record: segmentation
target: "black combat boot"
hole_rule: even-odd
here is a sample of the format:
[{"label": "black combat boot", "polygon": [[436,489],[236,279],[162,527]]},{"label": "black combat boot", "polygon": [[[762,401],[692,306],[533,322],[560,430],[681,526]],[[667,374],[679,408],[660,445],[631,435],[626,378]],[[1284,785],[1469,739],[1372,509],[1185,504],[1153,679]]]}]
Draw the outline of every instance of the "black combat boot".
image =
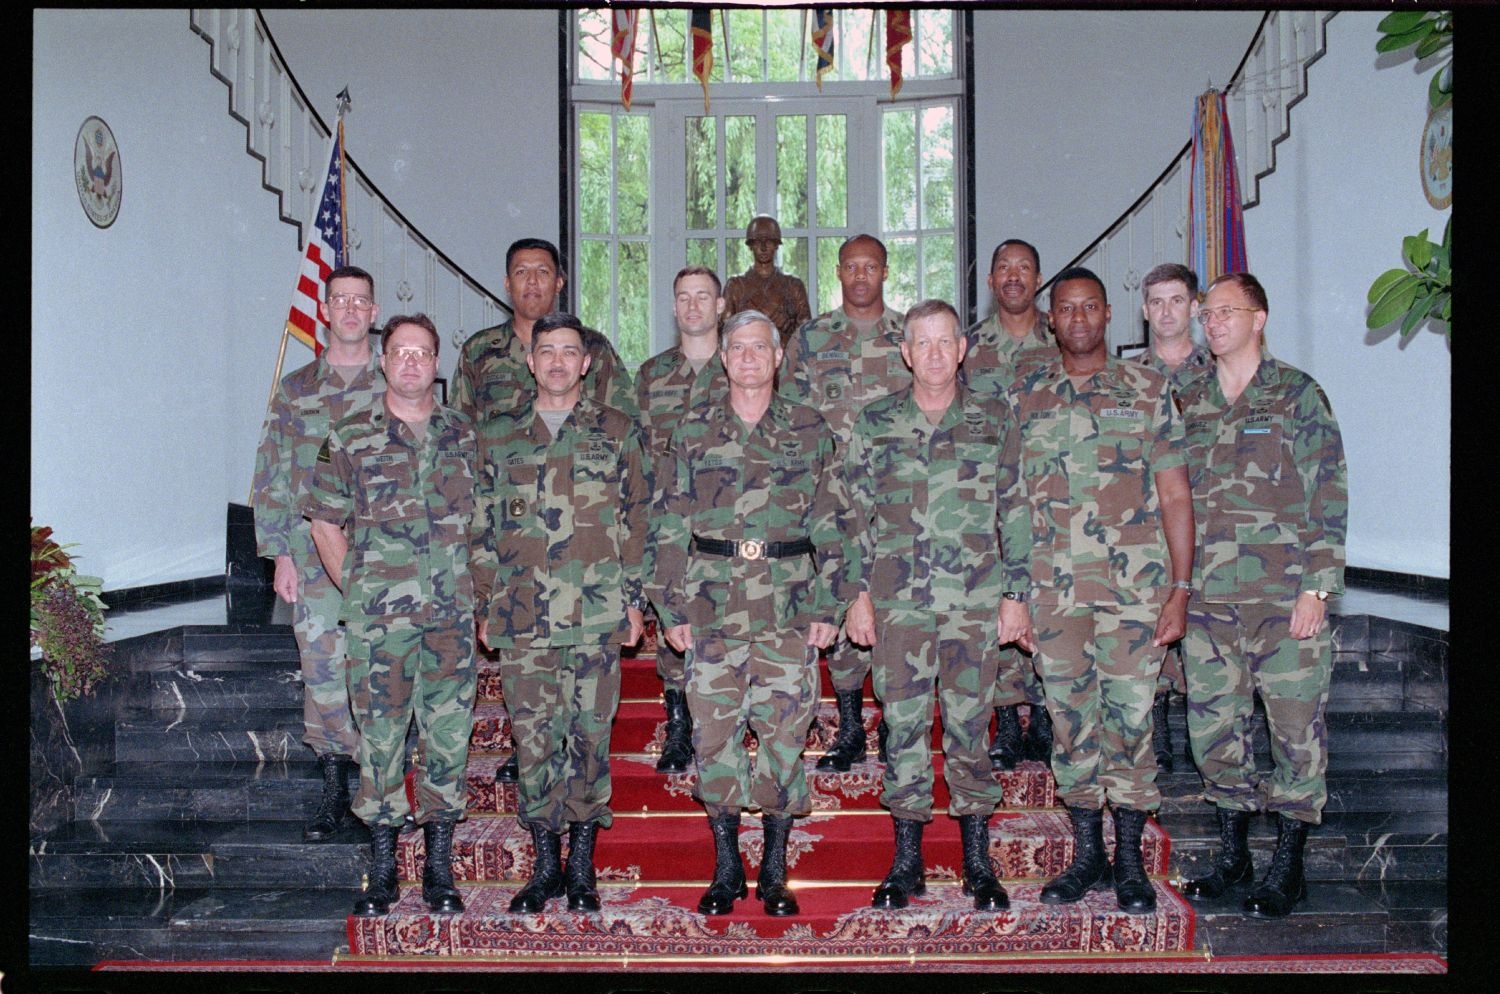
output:
[{"label": "black combat boot", "polygon": [[746,898],[749,893],[738,845],[740,814],[736,811],[709,818],[714,841],[716,861],[714,878],[698,905],[699,912],[706,915],[724,915],[732,912],[734,900]]},{"label": "black combat boot", "polygon": [[988,911],[1004,910],[1009,907],[1008,896],[995,875],[989,853],[988,817],[979,815],[964,815],[959,817],[963,854],[963,872],[962,893],[973,896],[975,910]]},{"label": "black combat boot", "polygon": [[1072,824],[1075,851],[1072,862],[1061,874],[1048,882],[1040,891],[1040,901],[1049,904],[1073,903],[1081,899],[1088,891],[1108,887],[1110,878],[1110,866],[1104,848],[1102,829],[1102,811],[1069,807],[1067,810]]},{"label": "black combat boot", "polygon": [[495,775],[495,781],[501,783],[517,783],[519,779],[519,769],[518,752],[515,743],[513,734],[511,741],[512,749],[510,756],[506,761],[496,768]]},{"label": "black combat boot", "polygon": [[922,850],[923,822],[898,818],[894,820],[895,850],[892,866],[884,880],[873,893],[872,908],[899,909],[906,907],[910,897],[925,893],[925,868]]},{"label": "black combat boot", "polygon": [[1039,761],[1050,767],[1053,745],[1053,730],[1052,721],[1044,703],[1030,704],[1030,719],[1023,754],[1025,758]]},{"label": "black combat boot", "polygon": [[1126,808],[1115,808],[1113,812],[1115,831],[1115,850],[1113,866],[1114,887],[1119,909],[1131,913],[1149,913],[1154,911],[1156,906],[1155,892],[1143,865],[1142,836],[1147,816],[1147,812]]},{"label": "black combat boot", "polygon": [[853,763],[864,760],[866,753],[866,740],[862,716],[862,690],[857,689],[850,691],[835,691],[839,720],[839,725],[834,744],[816,763],[816,769],[847,772]]},{"label": "black combat boot", "polygon": [[787,873],[786,849],[793,820],[791,815],[779,816],[763,814],[764,838],[762,861],[756,887],[757,895],[768,915],[780,917],[797,915],[800,910],[796,896],[786,883]]},{"label": "black combat boot", "polygon": [[1246,899],[1243,906],[1244,913],[1252,917],[1274,919],[1287,916],[1295,904],[1306,899],[1307,890],[1303,869],[1303,852],[1310,824],[1281,814],[1278,819],[1277,845],[1267,874]]},{"label": "black combat boot", "polygon": [[358,768],[351,757],[346,754],[326,754],[317,758],[317,764],[323,781],[320,802],[312,817],[303,829],[304,841],[312,842],[325,841],[333,836],[349,815],[350,797],[348,782],[349,772]]},{"label": "black combat boot", "polygon": [[667,688],[663,693],[666,718],[666,736],[662,753],[655,767],[658,773],[684,773],[692,761],[693,755],[691,741],[692,724],[683,691]]},{"label": "black combat boot", "polygon": [[462,912],[465,908],[453,880],[451,861],[452,844],[456,821],[444,819],[430,821],[423,824],[425,848],[425,859],[422,880],[422,898],[433,913],[450,914]]},{"label": "black combat boot", "polygon": [[534,913],[543,911],[547,900],[564,894],[565,885],[560,858],[561,835],[535,824],[528,826],[532,835],[535,854],[532,875],[526,886],[514,896],[509,905],[510,913]]},{"label": "black combat boot", "polygon": [[375,917],[387,914],[391,905],[399,899],[395,858],[396,844],[399,826],[371,825],[370,829],[371,841],[371,862],[368,870],[365,893],[355,902],[352,914],[358,917]]},{"label": "black combat boot", "polygon": [[1174,768],[1171,733],[1168,720],[1169,702],[1169,693],[1164,691],[1156,695],[1152,709],[1152,746],[1158,770],[1164,773],[1172,773]]},{"label": "black combat boot", "polygon": [[1218,808],[1216,810],[1220,834],[1220,846],[1213,863],[1213,870],[1207,875],[1185,881],[1181,889],[1183,896],[1195,901],[1218,899],[1231,886],[1253,882],[1253,865],[1247,837],[1251,812]]},{"label": "black combat boot", "polygon": [[1012,770],[1021,759],[1023,752],[1022,733],[1017,705],[994,707],[996,719],[996,730],[994,739],[989,749],[988,754],[992,761],[1003,770]]},{"label": "black combat boot", "polygon": [[596,912],[601,910],[594,864],[594,848],[598,826],[596,822],[591,821],[584,823],[571,823],[569,830],[569,852],[565,869],[568,910],[578,912]]}]

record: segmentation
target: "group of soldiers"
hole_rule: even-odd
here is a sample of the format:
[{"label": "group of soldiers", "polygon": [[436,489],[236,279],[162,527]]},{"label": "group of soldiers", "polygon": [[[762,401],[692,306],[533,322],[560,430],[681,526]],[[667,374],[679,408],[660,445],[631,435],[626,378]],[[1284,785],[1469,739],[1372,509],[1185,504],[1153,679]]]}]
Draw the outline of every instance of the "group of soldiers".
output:
[{"label": "group of soldiers", "polygon": [[[378,313],[370,274],[345,266],[326,278],[327,349],[280,384],[259,450],[255,502],[260,551],[276,558],[276,593],[293,604],[306,693],[306,739],[323,770],[324,794],[304,836],[329,839],[350,812],[370,827],[372,866],[355,915],[384,915],[396,898],[395,839],[410,815],[424,832],[423,900],[437,913],[463,910],[450,870],[454,825],[461,817],[478,643],[497,658],[515,746],[495,777],[514,780],[536,860],[510,911],[536,913],[565,894],[570,911],[599,910],[593,855],[598,831],[611,825],[609,735],[620,694],[620,657],[655,613],[666,725],[659,772],[694,771],[715,844],[715,873],[697,908],[724,915],[749,893],[738,841],[741,812],[759,809],[765,842],[755,894],[769,915],[798,914],[785,857],[794,819],[812,811],[802,754],[818,709],[820,659],[835,690],[838,730],[816,767],[845,772],[867,755],[862,683],[873,675],[885,805],[893,815],[894,858],[871,903],[899,909],[926,889],[922,829],[933,817],[932,711],[940,711],[946,785],[962,839],[962,889],[981,911],[1009,906],[989,855],[989,821],[1002,797],[994,772],[1029,756],[1049,761],[1073,827],[1074,860],[1040,892],[1044,903],[1070,903],[1111,884],[1124,911],[1151,912],[1156,898],[1141,857],[1146,820],[1160,805],[1151,735],[1169,689],[1186,690],[1191,749],[1223,839],[1211,872],[1184,887],[1197,900],[1249,883],[1246,913],[1280,918],[1305,896],[1301,850],[1326,801],[1326,705],[1332,661],[1325,599],[1342,591],[1346,490],[1340,434],[1326,397],[1311,378],[1269,356],[1265,290],[1245,272],[1215,279],[1200,302],[1196,275],[1178,264],[1155,267],[1142,286],[1151,347],[1139,359],[1117,360],[1104,343],[1110,310],[1103,282],[1082,267],[1057,274],[1045,314],[1035,302],[1043,282],[1037,249],[1013,238],[995,249],[988,281],[998,309],[966,332],[950,303],[925,299],[903,315],[885,306],[886,246],[869,234],[850,237],[838,252],[839,307],[812,319],[801,282],[774,268],[780,230],[762,215],[745,232],[755,264],[726,288],[710,268],[687,266],[672,282],[678,342],[630,375],[606,338],[554,307],[566,280],[555,246],[524,238],[507,250],[505,285],[515,316],[464,344],[448,408],[434,398],[439,333],[422,314],[391,318],[377,358],[367,342]],[[1246,840],[1251,814],[1278,813],[1278,848],[1257,885]],[[1256,771],[1249,723],[1256,693],[1264,699],[1275,769]],[[1103,847],[1104,808],[1114,819],[1114,860]],[[413,721],[418,733],[408,775],[404,740]],[[357,764],[360,786],[350,808],[347,776]],[[1207,348],[1193,344],[1193,319],[1205,328]]]}]

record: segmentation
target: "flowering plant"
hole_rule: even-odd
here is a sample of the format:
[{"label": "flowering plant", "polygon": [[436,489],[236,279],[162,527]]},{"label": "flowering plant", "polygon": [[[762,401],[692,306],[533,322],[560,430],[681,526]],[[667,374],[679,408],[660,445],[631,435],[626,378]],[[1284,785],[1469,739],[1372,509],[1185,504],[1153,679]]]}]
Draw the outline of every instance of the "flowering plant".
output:
[{"label": "flowering plant", "polygon": [[96,683],[108,675],[108,649],[103,640],[105,606],[99,596],[102,579],[79,574],[65,548],[51,539],[52,528],[31,526],[30,635],[32,646],[42,649],[41,665],[58,700],[66,701],[91,692]]}]

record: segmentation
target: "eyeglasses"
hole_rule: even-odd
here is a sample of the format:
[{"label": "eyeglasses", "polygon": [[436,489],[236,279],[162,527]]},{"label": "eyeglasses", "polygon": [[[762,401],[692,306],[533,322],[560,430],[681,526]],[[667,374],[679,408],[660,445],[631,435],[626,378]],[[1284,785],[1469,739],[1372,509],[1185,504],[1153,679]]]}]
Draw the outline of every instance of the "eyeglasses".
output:
[{"label": "eyeglasses", "polygon": [[331,295],[328,299],[328,304],[332,307],[340,309],[346,309],[350,307],[360,310],[367,310],[372,307],[373,301],[371,297],[364,295],[355,295],[341,293]]},{"label": "eyeglasses", "polygon": [[419,365],[426,365],[435,360],[436,355],[434,351],[418,347],[396,347],[384,353],[396,363],[414,362]]},{"label": "eyeglasses", "polygon": [[1206,327],[1210,321],[1221,322],[1228,320],[1232,312],[1239,311],[1255,312],[1257,308],[1224,305],[1216,308],[1201,308],[1197,317],[1198,324]]}]

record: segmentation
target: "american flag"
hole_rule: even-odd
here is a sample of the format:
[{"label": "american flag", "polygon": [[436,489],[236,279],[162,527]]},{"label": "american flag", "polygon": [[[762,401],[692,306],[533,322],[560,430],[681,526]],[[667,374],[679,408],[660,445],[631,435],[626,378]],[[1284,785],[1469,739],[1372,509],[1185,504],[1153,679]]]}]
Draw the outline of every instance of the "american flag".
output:
[{"label": "american flag", "polygon": [[816,53],[817,61],[815,75],[817,86],[820,91],[823,76],[834,65],[834,39],[832,34],[834,18],[834,11],[829,8],[819,8],[814,11],[815,24],[811,36],[812,45]]},{"label": "american flag", "polygon": [[636,45],[636,34],[640,10],[636,9],[614,8],[611,53],[621,64],[622,102],[627,112],[631,106],[633,90],[633,64]]},{"label": "american flag", "polygon": [[324,280],[332,270],[344,264],[343,146],[343,124],[341,118],[330,140],[329,165],[324,177],[315,217],[307,229],[308,237],[286,324],[286,332],[320,354],[323,348],[317,334],[318,328],[327,326],[319,319],[318,307]]},{"label": "american flag", "polygon": [[713,10],[694,7],[690,13],[690,24],[692,44],[692,73],[700,82],[704,91],[705,113],[709,111],[709,80],[713,64],[711,15]]},{"label": "american flag", "polygon": [[902,58],[902,50],[913,38],[911,14],[910,9],[886,11],[886,59],[890,74],[891,86],[891,94],[893,98],[899,93],[903,83]]}]

